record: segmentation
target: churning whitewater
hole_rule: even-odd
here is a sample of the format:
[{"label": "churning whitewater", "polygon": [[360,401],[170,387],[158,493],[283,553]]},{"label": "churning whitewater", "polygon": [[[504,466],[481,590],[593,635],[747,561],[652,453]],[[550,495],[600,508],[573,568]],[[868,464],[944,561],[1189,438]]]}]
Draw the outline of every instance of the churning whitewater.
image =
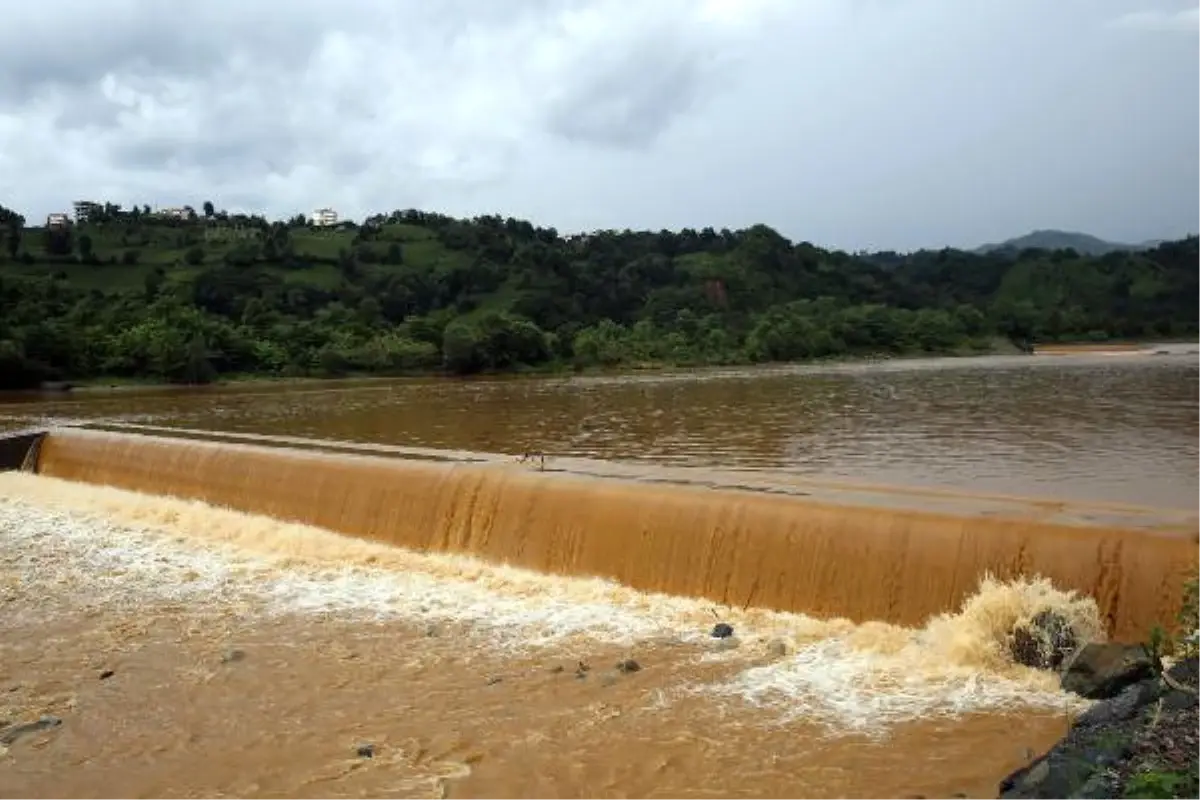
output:
[{"label": "churning whitewater", "polygon": [[[145,616],[182,603],[266,618],[293,615],[369,620],[399,618],[429,624],[450,623],[468,626],[464,647],[483,647],[515,655],[535,649],[568,651],[575,643],[589,641],[632,648],[660,643],[691,647],[697,662],[718,659],[736,666],[731,678],[676,687],[678,696],[704,694],[714,700],[758,708],[764,724],[800,719],[825,725],[829,733],[855,732],[885,733],[889,726],[921,718],[1021,707],[1060,710],[1076,702],[1061,693],[1053,676],[1015,665],[1007,658],[1007,638],[1014,627],[1046,608],[1064,615],[1087,637],[1104,637],[1095,601],[1053,588],[1045,579],[1000,583],[986,578],[961,608],[914,628],[718,606],[701,600],[638,592],[605,580],[555,576],[491,564],[463,555],[425,554],[190,501],[68,482],[24,473],[0,473],[0,542],[5,580],[85,606],[125,606]],[[737,635],[721,641],[708,635],[716,618],[732,625]],[[9,611],[37,617],[39,606],[23,605]],[[654,700],[669,705],[669,695]]]}]

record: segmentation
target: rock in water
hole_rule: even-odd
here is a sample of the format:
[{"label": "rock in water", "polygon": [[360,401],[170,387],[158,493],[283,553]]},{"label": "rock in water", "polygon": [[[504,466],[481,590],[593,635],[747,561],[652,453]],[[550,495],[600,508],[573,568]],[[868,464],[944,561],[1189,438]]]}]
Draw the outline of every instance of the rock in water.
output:
[{"label": "rock in water", "polygon": [[20,738],[27,735],[58,727],[62,724],[62,720],[57,717],[46,715],[33,722],[13,725],[0,731],[0,746],[8,746],[13,744]]},{"label": "rock in water", "polygon": [[1115,643],[1091,643],[1080,649],[1067,665],[1061,679],[1061,685],[1063,689],[1090,699],[1104,699],[1113,697],[1129,686],[1152,677],[1155,673],[1155,662],[1144,646]]},{"label": "rock in water", "polygon": [[368,759],[373,758],[375,753],[375,745],[370,743],[364,743],[356,746],[355,750],[358,757]]},{"label": "rock in water", "polygon": [[726,623],[721,622],[716,624],[709,635],[713,638],[722,639],[728,638],[733,636],[734,630],[732,626]]},{"label": "rock in water", "polygon": [[623,674],[629,674],[637,672],[642,669],[641,665],[635,660],[631,659],[627,659],[618,663],[616,666],[617,671]]},{"label": "rock in water", "polygon": [[1052,610],[1041,610],[1027,623],[1020,625],[1013,630],[1010,642],[1010,652],[1014,662],[1037,669],[1057,669],[1078,647],[1077,635],[1066,618]]}]

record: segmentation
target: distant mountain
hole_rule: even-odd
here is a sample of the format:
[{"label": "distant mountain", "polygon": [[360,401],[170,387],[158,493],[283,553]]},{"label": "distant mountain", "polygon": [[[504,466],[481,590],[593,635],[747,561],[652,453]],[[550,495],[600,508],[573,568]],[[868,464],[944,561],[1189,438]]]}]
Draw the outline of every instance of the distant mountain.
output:
[{"label": "distant mountain", "polygon": [[1116,251],[1128,251],[1149,249],[1158,245],[1160,241],[1151,241],[1133,244],[1110,242],[1088,234],[1057,230],[1037,230],[1025,235],[1007,240],[1003,242],[986,244],[976,249],[977,253],[989,253],[997,251],[1009,251],[1018,252],[1025,249],[1072,249],[1082,255],[1097,256]]}]

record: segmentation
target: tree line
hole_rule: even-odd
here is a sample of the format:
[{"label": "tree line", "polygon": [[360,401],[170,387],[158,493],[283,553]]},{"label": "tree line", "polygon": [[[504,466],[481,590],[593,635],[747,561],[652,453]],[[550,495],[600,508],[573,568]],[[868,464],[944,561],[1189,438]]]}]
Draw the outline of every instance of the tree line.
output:
[{"label": "tree line", "polygon": [[128,379],[204,383],[223,375],[332,376],[353,374],[478,373],[526,369],[729,364],[795,361],[848,356],[990,352],[1002,341],[1026,350],[1038,342],[1196,336],[1198,239],[1194,236],[1141,251],[1085,256],[1071,250],[980,253],[951,249],[853,254],[790,241],[764,224],[742,230],[604,231],[569,238],[526,221],[496,216],[461,219],[420,211],[396,211],[328,229],[313,229],[302,216],[280,221],[219,211],[206,202],[202,211],[169,218],[108,203],[97,206],[85,224],[28,229],[21,214],[0,205],[0,388],[26,387],[48,380]]}]

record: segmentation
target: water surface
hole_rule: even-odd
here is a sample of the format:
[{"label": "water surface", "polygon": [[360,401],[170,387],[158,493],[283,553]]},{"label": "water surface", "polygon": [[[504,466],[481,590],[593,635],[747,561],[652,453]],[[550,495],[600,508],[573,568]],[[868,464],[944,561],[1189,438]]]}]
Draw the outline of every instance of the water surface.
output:
[{"label": "water surface", "polygon": [[595,377],[369,381],[239,386],[215,389],[96,393],[65,398],[24,398],[0,407],[0,424],[13,428],[46,417],[124,420],[219,431],[296,436],[379,444],[512,454],[538,451],[549,456],[841,479],[871,483],[952,487],[972,491],[1194,509],[1197,503],[1198,371],[1194,348],[1174,348],[1171,355],[1086,355],[919,360],[820,367],[802,366]]}]

